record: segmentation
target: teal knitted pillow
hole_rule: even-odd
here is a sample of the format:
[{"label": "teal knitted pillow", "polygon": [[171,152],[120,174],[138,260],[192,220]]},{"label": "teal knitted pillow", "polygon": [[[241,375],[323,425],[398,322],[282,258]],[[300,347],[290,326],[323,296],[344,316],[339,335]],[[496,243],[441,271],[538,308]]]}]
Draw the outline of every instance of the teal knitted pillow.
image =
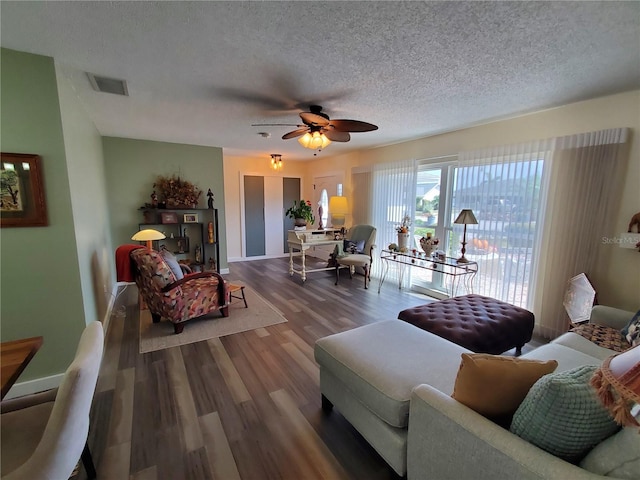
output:
[{"label": "teal knitted pillow", "polygon": [[597,366],[582,366],[571,370],[545,375],[535,383],[514,415],[510,430],[522,438],[554,455],[572,462],[577,462],[596,445],[616,432],[619,428],[597,398],[594,388],[588,384]]}]

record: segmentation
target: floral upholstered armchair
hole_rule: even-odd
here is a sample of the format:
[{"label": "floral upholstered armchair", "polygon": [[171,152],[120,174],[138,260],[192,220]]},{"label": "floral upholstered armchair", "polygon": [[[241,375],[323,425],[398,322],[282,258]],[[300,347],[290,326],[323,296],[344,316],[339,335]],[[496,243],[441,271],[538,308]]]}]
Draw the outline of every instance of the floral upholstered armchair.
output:
[{"label": "floral upholstered armchair", "polygon": [[176,334],[181,333],[186,321],[219,310],[224,317],[228,316],[228,303],[229,295],[227,286],[221,275],[216,272],[205,272],[190,274],[178,280],[172,270],[161,255],[156,251],[145,248],[139,248],[131,251],[130,256],[135,267],[134,278],[141,295],[151,313],[153,322],[158,323],[162,317],[174,323],[174,330]]}]

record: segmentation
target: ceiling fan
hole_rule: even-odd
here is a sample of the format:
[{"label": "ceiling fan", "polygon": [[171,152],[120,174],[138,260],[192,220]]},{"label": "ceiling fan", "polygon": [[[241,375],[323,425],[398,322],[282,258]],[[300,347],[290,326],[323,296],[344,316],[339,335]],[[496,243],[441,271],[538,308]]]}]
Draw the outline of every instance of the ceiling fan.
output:
[{"label": "ceiling fan", "polygon": [[328,115],[322,112],[322,107],[318,105],[311,105],[308,112],[302,112],[298,114],[302,120],[303,124],[254,124],[251,126],[296,126],[300,128],[287,133],[282,136],[283,140],[299,137],[299,142],[307,148],[314,149],[320,149],[326,147],[331,141],[342,142],[347,142],[351,140],[350,132],[365,132],[377,130],[377,126],[366,122],[346,119],[341,119],[331,120]]}]

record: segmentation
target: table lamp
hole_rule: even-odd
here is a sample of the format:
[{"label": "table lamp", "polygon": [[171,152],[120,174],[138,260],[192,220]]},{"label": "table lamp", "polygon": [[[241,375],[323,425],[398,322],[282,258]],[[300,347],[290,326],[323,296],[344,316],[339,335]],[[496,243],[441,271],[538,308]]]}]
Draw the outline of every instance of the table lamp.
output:
[{"label": "table lamp", "polygon": [[458,216],[454,222],[456,224],[464,224],[462,247],[461,251],[462,255],[461,257],[457,259],[457,263],[467,263],[470,261],[465,257],[466,247],[466,230],[468,224],[479,224],[471,209],[463,209]]},{"label": "table lamp", "polygon": [[138,232],[132,236],[132,240],[137,241],[146,241],[146,245],[149,250],[152,250],[152,241],[157,240],[165,239],[167,237],[162,233],[153,229],[145,229]]},{"label": "table lamp", "polygon": [[329,200],[329,212],[331,213],[332,221],[332,225],[334,228],[337,227],[343,228],[345,223],[345,216],[348,212],[349,214],[347,198],[343,196],[332,196]]},{"label": "table lamp", "polygon": [[591,380],[591,384],[596,390],[598,397],[602,403],[610,412],[615,421],[622,426],[633,426],[640,427],[632,412],[635,404],[640,404],[640,346],[635,346],[621,353],[608,357],[595,372]]}]

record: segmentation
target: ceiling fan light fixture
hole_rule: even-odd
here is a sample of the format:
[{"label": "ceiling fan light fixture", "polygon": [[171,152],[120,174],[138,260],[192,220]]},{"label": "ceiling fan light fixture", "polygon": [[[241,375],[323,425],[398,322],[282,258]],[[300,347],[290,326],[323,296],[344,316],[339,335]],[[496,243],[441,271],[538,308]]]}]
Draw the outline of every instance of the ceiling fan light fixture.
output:
[{"label": "ceiling fan light fixture", "polygon": [[271,154],[271,167],[272,169],[277,171],[282,169],[283,167],[282,155],[280,154]]},{"label": "ceiling fan light fixture", "polygon": [[328,139],[325,134],[315,130],[312,134],[308,132],[298,139],[298,141],[303,147],[314,150],[319,150],[323,149],[331,143],[331,140]]}]

